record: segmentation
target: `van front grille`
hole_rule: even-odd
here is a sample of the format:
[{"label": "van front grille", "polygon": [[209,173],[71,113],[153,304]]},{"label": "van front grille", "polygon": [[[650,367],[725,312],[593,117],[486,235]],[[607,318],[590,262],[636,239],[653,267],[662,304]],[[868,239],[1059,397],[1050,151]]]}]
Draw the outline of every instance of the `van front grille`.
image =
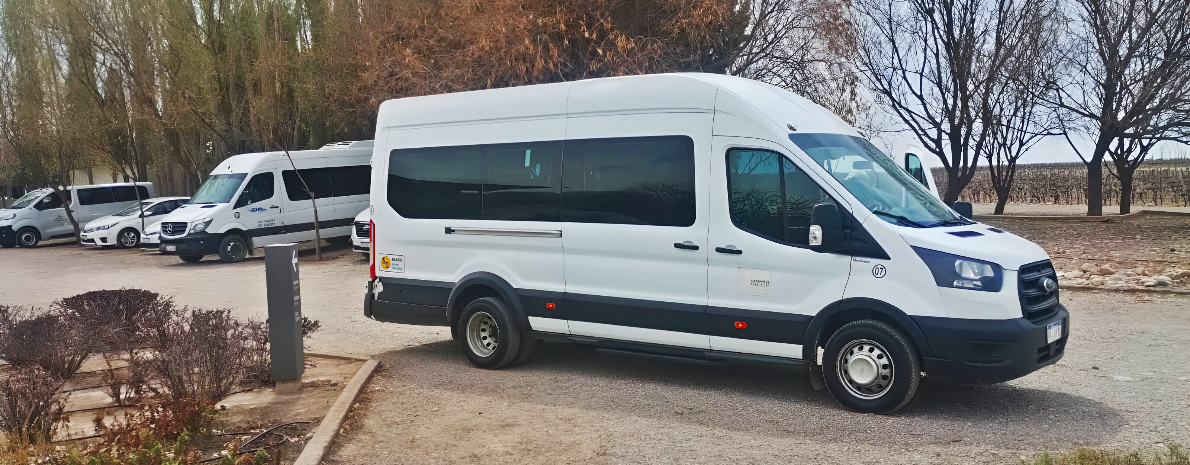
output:
[{"label": "van front grille", "polygon": [[[1056,274],[1051,262],[1047,260],[1022,266],[1019,271],[1019,279],[1018,292],[1023,314],[1026,319],[1035,322],[1046,318],[1056,313],[1059,302],[1059,293]],[[1045,283],[1047,279],[1053,282],[1053,290],[1046,290]]]},{"label": "van front grille", "polygon": [[183,235],[186,231],[187,223],[183,222],[162,222],[160,228],[163,235],[174,236],[178,236]]},{"label": "van front grille", "polygon": [[354,226],[355,230],[355,235],[360,238],[369,238],[369,223],[365,222],[356,222]]}]

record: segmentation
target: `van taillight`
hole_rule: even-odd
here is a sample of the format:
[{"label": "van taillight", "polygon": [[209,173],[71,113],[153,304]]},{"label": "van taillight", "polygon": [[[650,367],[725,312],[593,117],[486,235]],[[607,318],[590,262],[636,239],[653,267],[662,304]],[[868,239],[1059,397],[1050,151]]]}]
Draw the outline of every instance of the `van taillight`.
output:
[{"label": "van taillight", "polygon": [[370,280],[375,280],[377,276],[376,271],[376,233],[375,235],[376,228],[375,223],[369,219],[369,239],[370,257],[369,274]]}]

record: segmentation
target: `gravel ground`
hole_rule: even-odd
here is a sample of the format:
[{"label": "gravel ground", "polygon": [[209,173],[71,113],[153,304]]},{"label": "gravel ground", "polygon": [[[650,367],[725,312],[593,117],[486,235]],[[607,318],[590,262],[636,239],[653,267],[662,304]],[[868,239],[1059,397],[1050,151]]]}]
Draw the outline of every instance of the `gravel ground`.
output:
[{"label": "gravel ground", "polygon": [[[1071,310],[1073,335],[1063,361],[1014,382],[982,387],[924,385],[913,403],[893,416],[860,415],[842,409],[826,391],[813,391],[802,373],[778,367],[734,364],[695,366],[605,355],[577,345],[543,344],[532,361],[512,369],[488,371],[471,368],[445,329],[376,323],[362,317],[360,300],[367,266],[356,254],[332,247],[328,261],[316,262],[309,250],[302,255],[304,314],[322,322],[322,328],[308,343],[312,352],[379,358],[383,363],[327,462],[337,464],[482,462],[486,463],[757,462],[946,462],[1017,462],[1024,456],[1081,446],[1148,449],[1165,440],[1190,445],[1190,367],[1183,353],[1190,345],[1190,296],[1107,292],[1065,291],[1062,299]],[[81,249],[62,243],[32,250],[0,249],[0,260],[6,271],[0,283],[0,304],[47,306],[52,300],[89,290],[138,286],[174,296],[181,305],[230,308],[239,317],[262,319],[266,316],[263,259],[259,257],[231,266],[214,261],[191,265],[168,256],[134,251]]]}]

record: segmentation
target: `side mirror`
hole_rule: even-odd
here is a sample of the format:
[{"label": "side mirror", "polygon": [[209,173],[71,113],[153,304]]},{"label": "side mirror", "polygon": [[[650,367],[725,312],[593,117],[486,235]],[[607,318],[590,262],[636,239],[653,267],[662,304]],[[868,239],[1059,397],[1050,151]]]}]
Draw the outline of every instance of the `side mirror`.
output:
[{"label": "side mirror", "polygon": [[956,201],[953,206],[953,210],[960,214],[962,216],[969,219],[973,218],[973,207],[970,202],[962,201]]},{"label": "side mirror", "polygon": [[819,251],[836,251],[842,246],[843,236],[841,221],[841,216],[836,205],[829,203],[815,205],[811,215],[809,238],[809,245]]}]

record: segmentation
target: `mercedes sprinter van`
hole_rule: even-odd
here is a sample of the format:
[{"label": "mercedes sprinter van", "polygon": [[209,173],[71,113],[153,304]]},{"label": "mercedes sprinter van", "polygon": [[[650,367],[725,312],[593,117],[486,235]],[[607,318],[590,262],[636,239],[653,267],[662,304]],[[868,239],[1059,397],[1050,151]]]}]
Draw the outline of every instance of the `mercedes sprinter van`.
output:
[{"label": "mercedes sprinter van", "polygon": [[156,192],[151,182],[134,183],[127,183],[75,186],[67,189],[68,202],[64,202],[59,195],[49,188],[38,189],[29,192],[16,201],[7,209],[0,209],[0,247],[35,247],[44,239],[73,236],[74,230],[65,210],[69,207],[78,225],[84,225],[93,220],[119,212],[141,200],[156,198]]},{"label": "mercedes sprinter van", "polygon": [[331,242],[348,243],[356,214],[369,206],[371,141],[331,143],[317,150],[258,153],[236,155],[221,162],[186,204],[164,218],[160,222],[159,249],[162,253],[178,255],[183,261],[197,262],[207,255],[216,255],[227,264],[242,261],[253,249],[272,244],[311,241],[315,239],[315,204],[321,237]]},{"label": "mercedes sprinter van", "polygon": [[805,366],[815,387],[826,387],[842,404],[856,411],[888,413],[910,402],[922,380],[971,384],[997,383],[1023,376],[1060,360],[1069,334],[1068,311],[1060,304],[1056,275],[1045,250],[1030,241],[958,214],[837,116],[806,99],[779,88],[751,80],[712,74],[669,74],[610,78],[389,100],[380,105],[372,162],[370,278],[364,302],[364,315],[378,321],[449,326],[472,365],[493,370],[525,360],[540,340],[579,342],[620,353],[674,360],[761,360]]}]

